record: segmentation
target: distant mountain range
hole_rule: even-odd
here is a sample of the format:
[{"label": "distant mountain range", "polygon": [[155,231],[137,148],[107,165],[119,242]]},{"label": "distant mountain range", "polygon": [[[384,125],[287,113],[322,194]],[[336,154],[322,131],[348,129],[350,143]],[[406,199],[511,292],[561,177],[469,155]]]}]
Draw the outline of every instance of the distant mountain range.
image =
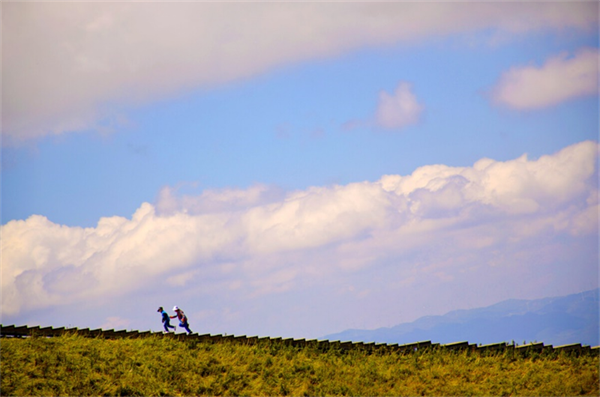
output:
[{"label": "distant mountain range", "polygon": [[463,341],[479,344],[486,344],[513,341],[518,344],[528,343],[536,341],[555,346],[574,343],[581,343],[585,345],[596,346],[600,344],[599,310],[600,311],[599,288],[581,293],[566,296],[533,300],[507,300],[488,307],[453,311],[444,315],[422,317],[413,322],[400,324],[392,327],[369,330],[350,329],[339,333],[327,335],[322,339],[360,342],[395,343],[403,344],[427,340],[442,344]]}]

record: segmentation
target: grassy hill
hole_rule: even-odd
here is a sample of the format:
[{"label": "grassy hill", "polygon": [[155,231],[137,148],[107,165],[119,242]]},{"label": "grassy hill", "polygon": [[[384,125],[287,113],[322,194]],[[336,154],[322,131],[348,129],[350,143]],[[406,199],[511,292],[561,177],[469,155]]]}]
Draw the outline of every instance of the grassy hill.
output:
[{"label": "grassy hill", "polygon": [[202,395],[248,395],[257,396],[292,395],[296,396],[343,395],[377,396],[392,395],[536,395],[550,396],[599,395],[599,357],[595,354],[578,354],[559,352],[521,354],[511,350],[495,353],[444,350],[435,348],[411,353],[384,351],[370,353],[362,350],[320,349],[313,347],[298,348],[274,342],[250,346],[227,342],[213,344],[205,342],[178,340],[157,335],[134,339],[104,339],[69,335],[60,337],[2,338],[0,342],[1,364],[1,396],[53,395],[70,396],[106,395],[175,396]]}]

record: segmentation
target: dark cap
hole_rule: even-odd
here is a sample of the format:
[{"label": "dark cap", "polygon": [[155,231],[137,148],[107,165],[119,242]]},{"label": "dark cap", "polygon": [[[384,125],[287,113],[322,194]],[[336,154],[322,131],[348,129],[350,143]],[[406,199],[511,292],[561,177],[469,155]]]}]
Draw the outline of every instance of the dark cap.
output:
[{"label": "dark cap", "polygon": [[159,307],[157,311],[158,312],[159,312],[163,311],[163,307]]}]

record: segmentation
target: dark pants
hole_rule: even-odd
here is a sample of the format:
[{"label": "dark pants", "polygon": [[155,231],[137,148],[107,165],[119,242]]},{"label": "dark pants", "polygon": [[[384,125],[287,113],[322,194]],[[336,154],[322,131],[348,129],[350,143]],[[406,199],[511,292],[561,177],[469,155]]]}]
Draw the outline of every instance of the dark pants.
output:
[{"label": "dark pants", "polygon": [[170,325],[170,321],[164,321],[163,323],[165,331],[168,332],[169,332],[169,331],[168,327],[169,328],[175,329],[175,326]]},{"label": "dark pants", "polygon": [[179,325],[179,326],[184,328],[190,335],[193,332],[189,329],[189,325],[186,321],[185,323],[180,322]]}]

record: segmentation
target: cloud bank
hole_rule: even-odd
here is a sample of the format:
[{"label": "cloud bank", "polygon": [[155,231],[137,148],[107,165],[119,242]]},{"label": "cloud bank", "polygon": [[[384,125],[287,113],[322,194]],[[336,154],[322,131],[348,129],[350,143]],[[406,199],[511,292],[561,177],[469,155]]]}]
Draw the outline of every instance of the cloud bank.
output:
[{"label": "cloud bank", "polygon": [[564,53],[549,59],[540,67],[533,66],[515,67],[504,73],[493,91],[493,99],[498,103],[519,110],[528,110],[548,107],[575,98],[590,95],[598,95],[598,79],[600,54],[598,49],[585,48],[578,51],[573,58]]},{"label": "cloud bank", "polygon": [[595,29],[598,9],[595,2],[567,3],[362,3],[144,3],[10,2],[3,5],[3,65],[2,72],[3,118],[2,122],[3,144],[14,145],[43,136],[74,131],[94,130],[109,132],[126,122],[123,116],[128,108],[237,80],[248,78],[267,71],[306,60],[328,58],[368,46],[382,46],[419,41],[427,38],[484,29],[488,29],[510,35],[545,29]]},{"label": "cloud bank", "polygon": [[[172,288],[180,295],[218,302],[210,310],[186,307],[186,312],[212,319],[211,323],[233,328],[266,326],[268,318],[302,332],[302,325],[319,323],[326,331],[357,325],[382,326],[403,316],[413,318],[437,301],[436,311],[446,307],[438,300],[464,299],[474,305],[507,298],[508,290],[532,297],[597,287],[598,187],[598,144],[589,140],[535,160],[525,156],[505,162],[482,158],[470,167],[430,165],[419,168],[409,175],[386,175],[377,181],[315,187],[289,193],[265,185],[243,189],[208,190],[197,196],[179,196],[174,189],[165,186],[154,205],[144,202],[130,219],[117,217],[101,218],[95,228],[64,227],[36,214],[25,220],[12,220],[2,227],[2,321],[10,321],[36,311],[64,306],[82,310],[92,303],[110,297],[121,299],[128,310],[136,312],[134,296],[146,296],[159,289]],[[287,300],[291,305],[319,303],[312,312],[298,307],[303,314],[275,312],[272,306],[255,304],[249,313],[233,314],[230,309],[268,300]],[[396,305],[381,305],[383,300],[423,300],[410,310]],[[352,323],[345,314],[365,322]],[[336,307],[335,313],[318,311]],[[487,302],[478,302],[483,291]]]}]

